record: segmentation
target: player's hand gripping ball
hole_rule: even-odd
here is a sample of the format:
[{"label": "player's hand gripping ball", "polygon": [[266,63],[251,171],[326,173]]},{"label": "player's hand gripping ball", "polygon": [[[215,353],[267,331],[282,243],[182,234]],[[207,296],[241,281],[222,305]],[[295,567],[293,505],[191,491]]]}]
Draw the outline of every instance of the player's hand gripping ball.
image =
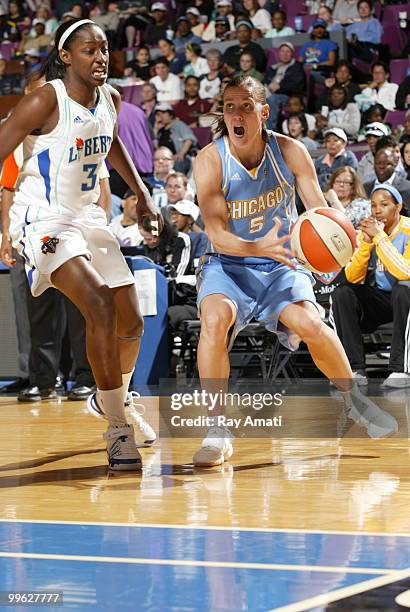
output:
[{"label": "player's hand gripping ball", "polygon": [[291,236],[291,248],[298,262],[312,272],[325,273],[337,271],[344,267],[350,260],[356,247],[356,232],[350,220],[340,211],[330,208],[321,207],[308,210],[301,215],[293,228]]}]

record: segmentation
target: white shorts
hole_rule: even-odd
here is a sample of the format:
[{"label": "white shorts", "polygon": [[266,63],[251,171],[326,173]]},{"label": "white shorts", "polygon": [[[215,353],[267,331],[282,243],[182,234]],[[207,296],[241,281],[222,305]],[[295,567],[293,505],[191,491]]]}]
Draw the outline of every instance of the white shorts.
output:
[{"label": "white shorts", "polygon": [[70,218],[49,213],[46,209],[21,205],[10,207],[10,232],[14,246],[25,260],[27,275],[32,294],[36,297],[53,285],[51,278],[52,273],[73,257],[85,256],[110,288],[133,284],[135,280],[120,250],[118,242],[107,224],[104,210],[96,205],[87,206],[80,217]]}]

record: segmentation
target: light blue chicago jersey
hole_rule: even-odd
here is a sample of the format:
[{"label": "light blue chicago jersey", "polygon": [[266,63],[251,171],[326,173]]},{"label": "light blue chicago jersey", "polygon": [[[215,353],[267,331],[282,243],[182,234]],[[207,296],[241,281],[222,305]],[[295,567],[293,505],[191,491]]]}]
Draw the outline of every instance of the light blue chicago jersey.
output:
[{"label": "light blue chicago jersey", "polygon": [[[295,202],[295,179],[285,163],[275,136],[273,132],[268,132],[268,137],[263,158],[257,168],[248,170],[231,154],[227,136],[218,138],[215,142],[222,164],[222,187],[227,205],[229,221],[229,228],[232,233],[246,240],[254,240],[262,238],[266,233],[272,229],[274,218],[279,218],[283,222],[278,236],[290,233],[291,228],[298,218]],[[231,259],[237,263],[241,261],[246,264],[271,263],[272,259],[268,258],[234,257],[222,255],[220,257]]]}]

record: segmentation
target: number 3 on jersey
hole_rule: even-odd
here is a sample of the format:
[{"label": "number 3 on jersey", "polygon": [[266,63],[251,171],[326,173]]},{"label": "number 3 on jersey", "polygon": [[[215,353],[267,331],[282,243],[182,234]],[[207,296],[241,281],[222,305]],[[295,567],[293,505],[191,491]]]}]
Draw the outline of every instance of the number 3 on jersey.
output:
[{"label": "number 3 on jersey", "polygon": [[260,215],[260,216],[252,218],[249,223],[249,232],[252,233],[258,232],[262,230],[265,222],[264,215]]},{"label": "number 3 on jersey", "polygon": [[97,175],[96,171],[97,167],[97,164],[83,164],[83,170],[86,174],[86,182],[81,184],[81,191],[90,191],[94,189],[96,185],[97,179]]}]

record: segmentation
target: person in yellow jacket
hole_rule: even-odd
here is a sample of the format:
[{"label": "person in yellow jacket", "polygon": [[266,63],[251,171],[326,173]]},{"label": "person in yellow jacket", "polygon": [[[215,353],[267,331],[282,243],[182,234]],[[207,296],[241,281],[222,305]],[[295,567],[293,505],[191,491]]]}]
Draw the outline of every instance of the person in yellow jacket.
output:
[{"label": "person in yellow jacket", "polygon": [[360,226],[359,244],[351,260],[345,268],[347,282],[337,288],[333,294],[330,320],[342,342],[358,384],[366,385],[365,356],[361,333],[371,332],[384,323],[393,322],[393,332],[389,365],[390,374],[383,384],[384,387],[410,388],[410,219],[400,214],[403,207],[402,196],[396,188],[387,182],[375,186],[371,195],[371,217],[362,219]]}]

